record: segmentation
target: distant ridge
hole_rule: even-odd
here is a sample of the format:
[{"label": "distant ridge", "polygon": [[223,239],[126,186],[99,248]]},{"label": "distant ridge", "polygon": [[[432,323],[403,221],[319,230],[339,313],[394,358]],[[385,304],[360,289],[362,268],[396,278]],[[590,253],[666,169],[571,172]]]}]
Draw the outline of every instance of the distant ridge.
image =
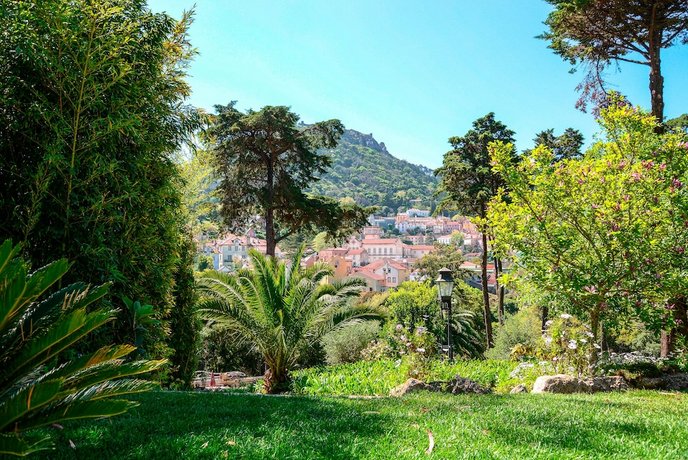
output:
[{"label": "distant ridge", "polygon": [[421,165],[416,165],[397,158],[390,154],[383,142],[379,142],[370,134],[364,134],[347,128],[336,148],[323,150],[332,157],[332,167],[312,189],[313,192],[337,198],[350,197],[360,204],[367,206],[373,205],[390,208],[386,211],[395,212],[398,207],[411,207],[411,200],[421,199],[427,206],[432,201],[438,182],[431,169]]}]

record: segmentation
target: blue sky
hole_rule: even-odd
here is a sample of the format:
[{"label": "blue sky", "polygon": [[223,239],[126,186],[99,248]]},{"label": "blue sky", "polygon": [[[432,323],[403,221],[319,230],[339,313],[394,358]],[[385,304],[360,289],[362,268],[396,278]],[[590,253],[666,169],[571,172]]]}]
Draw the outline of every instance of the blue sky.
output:
[{"label": "blue sky", "polygon": [[[589,142],[598,128],[592,116],[575,110],[576,86],[582,75],[567,73],[570,67],[550,51],[544,41],[533,38],[544,30],[542,23],[550,8],[543,0],[456,0],[452,1],[362,0],[196,0],[196,20],[190,31],[191,41],[200,53],[190,68],[193,104],[207,109],[237,99],[239,108],[259,108],[265,105],[289,105],[306,123],[338,117],[347,127],[375,135],[395,156],[431,167],[440,166],[449,136],[465,134],[473,120],[492,111],[515,132],[518,149],[530,148],[536,132],[550,127],[559,132],[569,126],[581,130]],[[664,51],[666,115],[672,117],[688,111],[688,45]],[[611,69],[608,80],[635,103],[649,108],[648,67],[625,64],[619,73]],[[153,11],[165,11],[176,17],[194,4],[185,0],[149,0]]]}]

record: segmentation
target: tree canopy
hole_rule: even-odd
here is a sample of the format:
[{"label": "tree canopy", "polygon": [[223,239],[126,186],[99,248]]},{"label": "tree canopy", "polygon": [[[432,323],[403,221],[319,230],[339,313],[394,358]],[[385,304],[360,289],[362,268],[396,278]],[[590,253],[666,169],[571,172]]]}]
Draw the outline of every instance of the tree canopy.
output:
[{"label": "tree canopy", "polygon": [[625,62],[643,65],[650,67],[649,87],[651,97],[652,113],[660,123],[664,121],[664,80],[661,69],[661,50],[680,43],[688,44],[688,3],[684,0],[545,0],[555,7],[544,23],[550,28],[540,37],[549,41],[551,49],[574,66],[583,65],[587,72],[579,87],[581,95],[577,106],[583,110],[591,99],[598,105],[603,104],[607,96],[603,72],[614,62]]},{"label": "tree canopy", "polygon": [[370,211],[350,203],[340,203],[336,199],[309,194],[304,191],[326,172],[331,163],[330,157],[317,149],[335,147],[344,129],[339,120],[330,120],[308,125],[299,124],[299,116],[283,106],[267,106],[258,111],[249,110],[244,114],[235,108],[235,103],[216,106],[217,118],[210,131],[220,183],[221,213],[227,226],[235,231],[245,230],[256,223],[258,215],[263,221],[268,254],[274,256],[276,243],[305,228],[326,230],[335,237],[365,226]]}]

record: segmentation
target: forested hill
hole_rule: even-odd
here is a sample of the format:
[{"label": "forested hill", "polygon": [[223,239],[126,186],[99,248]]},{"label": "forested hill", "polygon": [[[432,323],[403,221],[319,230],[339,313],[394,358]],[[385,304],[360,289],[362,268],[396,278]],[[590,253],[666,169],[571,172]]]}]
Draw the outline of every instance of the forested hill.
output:
[{"label": "forested hill", "polygon": [[384,144],[375,140],[371,134],[363,134],[354,130],[346,130],[337,148],[325,150],[333,159],[331,170],[311,189],[316,193],[339,198],[350,197],[362,205],[373,205],[392,208],[388,211],[395,211],[400,206],[410,207],[411,200],[422,199],[424,204],[430,204],[438,182],[431,169],[396,158],[389,153]]}]

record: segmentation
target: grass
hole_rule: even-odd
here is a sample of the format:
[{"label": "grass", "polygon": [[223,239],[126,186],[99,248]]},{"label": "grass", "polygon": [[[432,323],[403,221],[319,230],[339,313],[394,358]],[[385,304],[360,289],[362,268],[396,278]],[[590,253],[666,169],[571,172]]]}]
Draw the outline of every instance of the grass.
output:
[{"label": "grass", "polygon": [[[399,399],[387,398],[361,399],[299,396],[273,397],[248,394],[157,392],[137,396],[140,406],[129,413],[112,419],[68,425],[64,430],[55,432],[58,449],[43,458],[116,459],[247,459],[268,458],[291,459],[553,459],[630,459],[686,459],[688,453],[688,395],[636,391],[627,393],[584,395],[449,395],[422,393]],[[431,456],[427,456],[428,430],[433,434],[435,446]]]},{"label": "grass", "polygon": [[[410,367],[407,362],[399,363],[389,360],[361,361],[349,364],[319,367],[293,372],[293,389],[295,393],[310,395],[388,395],[391,389],[405,382],[410,377]],[[515,385],[521,382],[509,378],[510,373],[518,363],[499,360],[473,360],[471,361],[459,361],[453,364],[439,361],[429,362],[423,374],[416,377],[422,380],[427,381],[448,380],[457,374],[475,381],[485,387],[494,387],[496,391],[507,392]]]}]

